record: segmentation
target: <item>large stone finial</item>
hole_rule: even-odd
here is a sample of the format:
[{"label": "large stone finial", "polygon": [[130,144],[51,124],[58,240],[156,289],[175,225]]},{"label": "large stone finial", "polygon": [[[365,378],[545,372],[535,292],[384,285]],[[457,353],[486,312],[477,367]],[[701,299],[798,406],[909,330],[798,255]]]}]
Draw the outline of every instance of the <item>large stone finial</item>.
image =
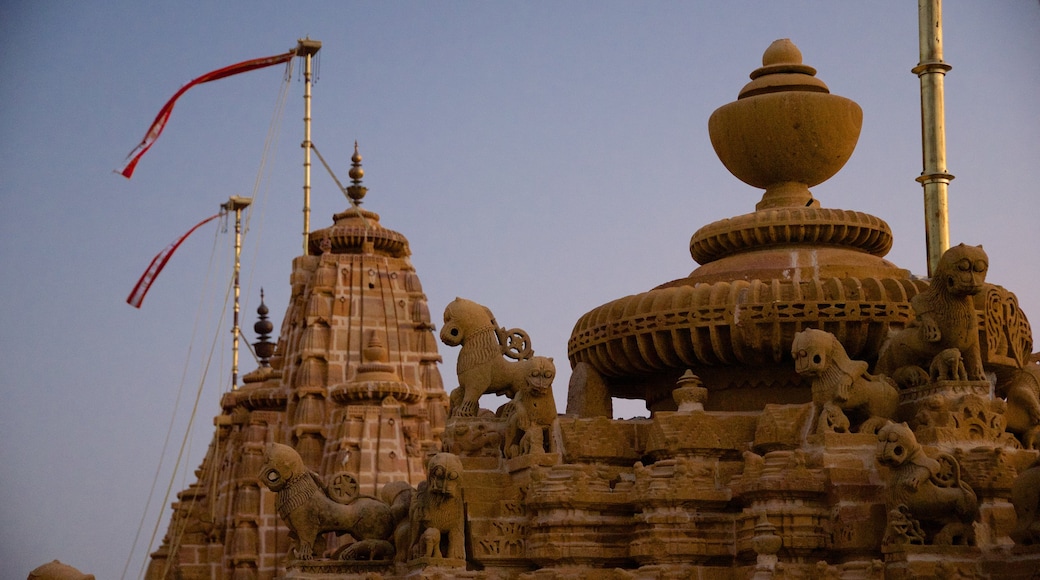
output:
[{"label": "large stone finial", "polygon": [[730,172],[745,183],[766,190],[755,209],[818,206],[808,189],[828,179],[844,166],[855,148],[862,122],[862,112],[856,102],[830,93],[825,83],[815,77],[815,69],[802,63],[801,51],[788,39],[774,41],[764,53],[761,67],[750,74],[751,80],[740,92],[738,100],[718,108],[709,119],[709,134],[717,155]]}]

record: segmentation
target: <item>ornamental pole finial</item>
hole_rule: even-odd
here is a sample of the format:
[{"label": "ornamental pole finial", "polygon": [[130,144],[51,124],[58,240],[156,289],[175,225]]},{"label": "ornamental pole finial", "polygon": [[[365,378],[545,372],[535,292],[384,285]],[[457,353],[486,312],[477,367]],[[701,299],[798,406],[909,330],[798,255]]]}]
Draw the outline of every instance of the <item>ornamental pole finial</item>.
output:
[{"label": "ornamental pole finial", "polygon": [[367,192],[367,188],[361,185],[361,180],[364,175],[364,171],[361,165],[362,156],[359,153],[357,141],[355,139],[354,152],[351,158],[352,164],[348,174],[351,179],[352,184],[346,188],[348,196],[354,206],[360,205],[362,200]]}]

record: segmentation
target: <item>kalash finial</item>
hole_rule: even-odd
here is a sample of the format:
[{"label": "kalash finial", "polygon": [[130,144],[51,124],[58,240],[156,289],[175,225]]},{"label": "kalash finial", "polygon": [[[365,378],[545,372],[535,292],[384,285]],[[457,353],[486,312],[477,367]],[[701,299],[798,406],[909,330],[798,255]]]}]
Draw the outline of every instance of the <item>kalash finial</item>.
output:
[{"label": "kalash finial", "polygon": [[816,69],[803,63],[801,51],[787,38],[772,43],[763,54],[762,66],[750,74],[751,81],[740,92],[737,100],[717,109],[709,120],[709,133],[714,150],[728,170],[745,183],[765,190],[756,210],[785,207],[820,207],[808,189],[832,177],[851,156],[859,136],[863,112],[853,101],[830,93],[826,83],[815,77]]},{"label": "kalash finial", "polygon": [[361,180],[365,174],[361,164],[362,157],[359,153],[357,140],[355,141],[354,148],[354,152],[351,158],[352,164],[348,174],[351,179],[352,184],[346,188],[349,199],[350,198],[352,205],[356,206],[360,205],[367,192],[367,188],[361,185]]}]

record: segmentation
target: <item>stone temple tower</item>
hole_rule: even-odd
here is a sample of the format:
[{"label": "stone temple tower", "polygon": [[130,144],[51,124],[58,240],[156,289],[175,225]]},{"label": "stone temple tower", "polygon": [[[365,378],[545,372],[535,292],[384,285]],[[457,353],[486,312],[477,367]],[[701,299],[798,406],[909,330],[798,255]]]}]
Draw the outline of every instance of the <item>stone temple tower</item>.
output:
[{"label": "stone temple tower", "polygon": [[293,260],[291,297],[276,345],[268,339],[273,326],[267,319],[267,306],[261,303],[257,325],[259,368],[243,377],[243,384],[223,397],[221,414],[215,418],[216,431],[204,461],[196,472],[198,481],[179,494],[163,545],[153,554],[147,578],[274,578],[289,546],[288,530],[275,511],[274,495],[257,481],[266,443],[275,442],[295,446],[307,465],[341,495],[374,495],[388,481],[406,481],[415,486],[425,478],[422,461],[428,452],[439,450],[448,406],[437,364],[440,360],[425,295],[411,261],[408,241],[401,233],[382,227],[378,214],[359,208],[367,189],[362,184],[361,158],[355,146],[348,190],[352,207],[334,216],[334,225],[310,234],[310,252]]}]

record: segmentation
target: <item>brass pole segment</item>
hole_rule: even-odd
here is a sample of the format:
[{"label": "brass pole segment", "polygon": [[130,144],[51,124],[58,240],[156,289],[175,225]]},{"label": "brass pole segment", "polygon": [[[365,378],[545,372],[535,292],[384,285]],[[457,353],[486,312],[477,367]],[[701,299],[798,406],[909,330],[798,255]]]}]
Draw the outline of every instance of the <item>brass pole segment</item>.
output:
[{"label": "brass pole segment", "polygon": [[304,139],[301,145],[304,150],[304,175],[303,192],[304,196],[303,215],[303,255],[309,255],[310,207],[310,201],[311,185],[310,181],[311,163],[310,153],[311,149],[311,94],[313,63],[313,57],[321,49],[321,42],[307,38],[298,41],[296,52],[297,56],[303,57],[305,61],[304,74]]},{"label": "brass pole segment", "polygon": [[919,20],[919,40],[920,62],[911,70],[920,78],[921,104],[923,171],[916,180],[921,183],[924,190],[925,232],[929,278],[933,275],[941,254],[950,247],[947,196],[948,186],[954,176],[947,171],[946,158],[944,107],[944,76],[952,67],[944,62],[942,56],[942,29],[941,0],[918,0]]},{"label": "brass pole segment", "polygon": [[252,204],[252,199],[238,196],[231,196],[228,201],[221,205],[221,209],[226,212],[235,212],[234,270],[233,275],[233,327],[231,331],[233,336],[232,349],[232,367],[231,386],[232,390],[237,389],[238,371],[239,340],[240,286],[241,227],[242,210]]}]

